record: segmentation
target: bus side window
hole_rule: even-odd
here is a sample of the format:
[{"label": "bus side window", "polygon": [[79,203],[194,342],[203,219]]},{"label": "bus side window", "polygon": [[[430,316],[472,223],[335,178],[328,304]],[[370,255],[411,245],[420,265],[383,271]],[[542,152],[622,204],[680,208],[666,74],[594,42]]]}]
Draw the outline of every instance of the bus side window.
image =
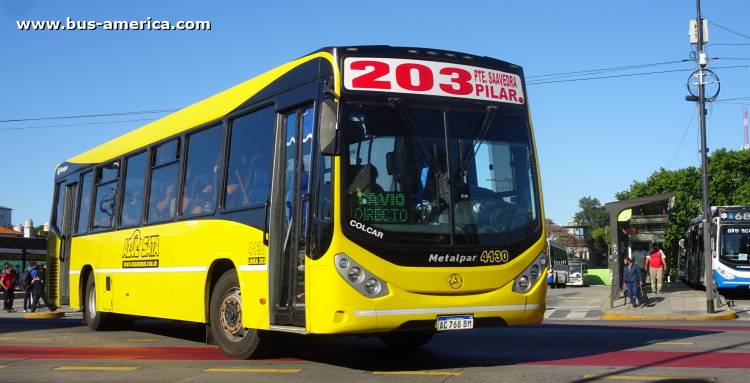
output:
[{"label": "bus side window", "polygon": [[78,204],[79,208],[76,234],[86,233],[90,227],[89,222],[91,202],[91,196],[93,180],[93,172],[88,172],[83,177],[81,192],[81,200]]},{"label": "bus side window", "polygon": [[268,200],[270,185],[271,159],[273,158],[273,138],[275,118],[275,108],[271,106],[238,118],[231,121],[231,125],[228,161],[226,177],[226,186],[224,196],[224,209],[232,209],[263,204]]},{"label": "bus side window", "polygon": [[150,164],[150,179],[149,202],[147,214],[147,218],[149,222],[167,220],[171,220],[174,216],[177,192],[177,184],[179,152],[179,139],[175,139],[152,149],[152,156]]},{"label": "bus side window", "polygon": [[187,162],[181,201],[181,216],[189,216],[211,213],[215,210],[216,192],[216,185],[223,132],[223,125],[218,125],[188,136],[188,146],[186,158]]},{"label": "bus side window", "polygon": [[92,229],[106,229],[114,227],[115,217],[115,210],[117,199],[117,189],[119,177],[119,161],[116,161],[95,169],[95,192],[94,219]]},{"label": "bus side window", "polygon": [[138,225],[141,221],[141,217],[143,198],[145,177],[147,153],[145,152],[128,158],[126,164],[126,169],[123,200],[121,218],[121,226]]}]

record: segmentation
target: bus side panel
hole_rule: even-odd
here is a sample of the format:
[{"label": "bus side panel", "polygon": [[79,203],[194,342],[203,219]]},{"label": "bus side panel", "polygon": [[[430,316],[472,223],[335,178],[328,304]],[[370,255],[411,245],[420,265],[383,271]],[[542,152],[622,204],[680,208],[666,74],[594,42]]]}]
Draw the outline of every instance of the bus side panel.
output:
[{"label": "bus side panel", "polygon": [[[200,322],[205,322],[205,287],[208,268],[215,259],[226,259],[232,262],[241,280],[242,291],[256,302],[255,296],[267,296],[267,273],[252,272],[246,277],[237,267],[249,263],[248,253],[254,244],[262,243],[261,231],[246,225],[224,220],[195,220],[135,228],[78,237],[74,239],[72,270],[80,270],[86,264],[92,264],[96,276],[97,310],[142,316]],[[253,305],[253,309],[245,312],[246,322],[262,328],[268,328],[268,311],[264,305],[259,313]],[[107,277],[110,277],[110,291],[106,291]]]}]

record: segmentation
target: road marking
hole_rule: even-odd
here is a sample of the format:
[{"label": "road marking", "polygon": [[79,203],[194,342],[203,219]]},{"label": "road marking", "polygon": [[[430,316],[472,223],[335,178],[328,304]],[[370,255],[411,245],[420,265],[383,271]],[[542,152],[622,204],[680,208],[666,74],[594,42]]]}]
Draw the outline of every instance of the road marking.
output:
[{"label": "road marking", "polygon": [[631,380],[666,381],[680,381],[684,380],[712,382],[715,382],[715,379],[711,377],[685,377],[663,376],[637,376],[615,375],[584,375],[583,379],[600,379],[623,380]]},{"label": "road marking", "polygon": [[585,317],[588,310],[572,310],[566,317],[566,319],[581,319]]},{"label": "road marking", "polygon": [[0,369],[7,367],[5,366],[0,366]]},{"label": "road marking", "polygon": [[301,369],[261,369],[239,368],[209,368],[202,371],[205,372],[241,372],[264,373],[297,373],[303,370]]},{"label": "road marking", "polygon": [[76,370],[99,371],[131,371],[140,369],[142,367],[90,367],[68,366],[56,367],[55,370]]},{"label": "road marking", "polygon": [[32,338],[14,337],[2,337],[0,340],[20,340],[27,341],[25,340],[32,341],[41,341],[52,340],[52,338]]},{"label": "road marking", "polygon": [[126,341],[137,342],[156,342],[159,340],[157,339],[126,339]]},{"label": "road marking", "polygon": [[429,371],[375,371],[371,374],[382,375],[429,375],[452,376],[458,376],[462,375],[462,372],[451,372]]},{"label": "road marking", "polygon": [[668,345],[695,345],[695,343],[691,342],[666,342],[650,341],[649,344]]}]

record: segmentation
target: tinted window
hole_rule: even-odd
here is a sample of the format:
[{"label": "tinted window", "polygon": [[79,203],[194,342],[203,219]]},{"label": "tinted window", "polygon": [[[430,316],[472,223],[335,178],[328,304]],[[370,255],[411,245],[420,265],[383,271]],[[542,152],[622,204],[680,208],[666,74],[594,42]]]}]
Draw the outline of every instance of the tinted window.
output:
[{"label": "tinted window", "polygon": [[271,162],[273,149],[273,138],[275,115],[274,107],[269,107],[236,119],[231,123],[231,134],[229,152],[229,162],[226,176],[225,203],[225,208],[230,209],[247,206],[263,204],[268,200],[270,181]]},{"label": "tinted window", "polygon": [[62,231],[62,224],[64,207],[65,193],[65,187],[64,183],[60,183],[57,187],[57,194],[56,213],[55,224],[58,229]]},{"label": "tinted window", "polygon": [[78,216],[77,228],[76,233],[84,233],[88,231],[89,225],[88,227],[90,212],[93,177],[93,173],[90,172],[84,175],[81,192],[81,202],[79,203],[80,209]]},{"label": "tinted window", "polygon": [[175,210],[177,180],[178,172],[178,144],[179,140],[174,140],[152,149],[153,153],[151,164],[151,174],[149,200],[147,220],[152,221],[168,220],[173,218]]},{"label": "tinted window", "polygon": [[95,173],[96,181],[95,194],[94,217],[92,229],[102,229],[115,227],[114,226],[116,212],[115,211],[117,196],[117,190],[118,184],[117,179],[119,175],[119,160],[96,169]]},{"label": "tinted window", "polygon": [[143,153],[129,158],[126,163],[126,168],[121,220],[121,225],[123,226],[140,224],[143,199],[146,165],[147,154]]},{"label": "tinted window", "polygon": [[188,142],[186,172],[181,204],[182,216],[189,216],[213,212],[215,208],[217,179],[220,159],[221,145],[223,133],[222,126],[217,126],[188,136]]}]

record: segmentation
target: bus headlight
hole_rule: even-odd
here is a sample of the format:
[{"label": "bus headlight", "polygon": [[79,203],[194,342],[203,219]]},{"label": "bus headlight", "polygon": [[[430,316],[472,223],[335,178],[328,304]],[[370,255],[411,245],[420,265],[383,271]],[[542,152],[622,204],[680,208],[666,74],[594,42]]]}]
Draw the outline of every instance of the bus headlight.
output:
[{"label": "bus headlight", "polygon": [[539,277],[540,269],[538,265],[533,265],[530,270],[530,272],[532,279],[536,279]]},{"label": "bus headlight", "polygon": [[730,280],[735,278],[735,276],[730,272],[722,267],[718,267],[717,270],[720,275],[724,278]]},{"label": "bus headlight", "polygon": [[528,292],[539,280],[543,269],[545,269],[547,255],[545,253],[541,253],[539,257],[534,260],[515,280],[512,289],[514,292],[524,294]]},{"label": "bus headlight", "polygon": [[378,293],[380,289],[380,283],[376,279],[372,278],[367,281],[365,285],[365,289],[369,294],[373,295]]},{"label": "bus headlight", "polygon": [[529,279],[524,275],[525,276],[521,276],[518,280],[518,286],[519,286],[521,290],[527,290],[529,287]]},{"label": "bus headlight", "polygon": [[[351,259],[348,255],[343,253],[335,255],[335,262],[336,268],[340,275],[354,288],[364,295],[370,298],[376,298],[388,295],[389,291],[386,282],[379,278]],[[365,284],[361,282],[366,281]]]},{"label": "bus headlight", "polygon": [[348,272],[348,279],[353,283],[360,283],[363,281],[364,277],[363,273],[362,273],[360,268],[356,267],[352,267]]}]

